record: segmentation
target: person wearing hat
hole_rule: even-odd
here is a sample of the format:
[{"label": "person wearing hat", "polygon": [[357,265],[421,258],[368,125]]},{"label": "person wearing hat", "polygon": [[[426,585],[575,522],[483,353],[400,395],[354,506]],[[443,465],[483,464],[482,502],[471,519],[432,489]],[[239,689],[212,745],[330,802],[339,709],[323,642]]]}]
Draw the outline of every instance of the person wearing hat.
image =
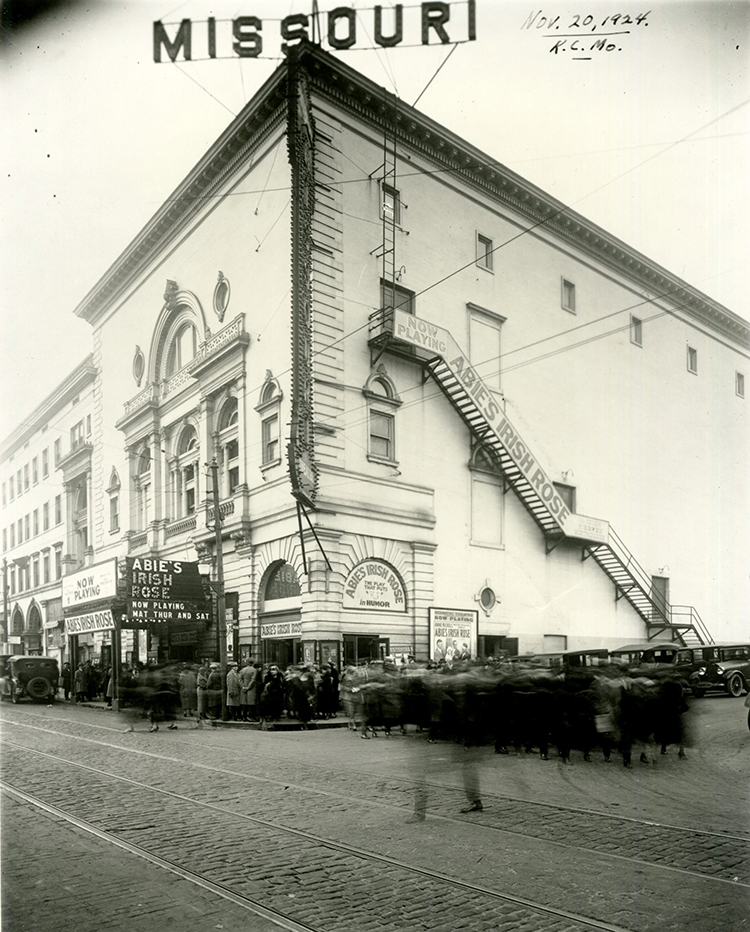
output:
[{"label": "person wearing hat", "polygon": [[222,693],[221,672],[220,663],[210,663],[206,694],[206,703],[209,716],[214,719],[221,718]]},{"label": "person wearing hat", "polygon": [[240,712],[241,684],[238,669],[238,664],[235,662],[229,662],[226,680],[226,703],[228,716],[230,720],[240,720]]}]

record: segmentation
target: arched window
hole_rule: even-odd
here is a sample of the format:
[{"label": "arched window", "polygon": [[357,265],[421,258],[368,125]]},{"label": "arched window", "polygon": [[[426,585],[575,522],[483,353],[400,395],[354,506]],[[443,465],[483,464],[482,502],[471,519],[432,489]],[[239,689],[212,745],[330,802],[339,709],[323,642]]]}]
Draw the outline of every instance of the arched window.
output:
[{"label": "arched window", "polygon": [[190,322],[185,322],[178,329],[174,335],[168,349],[167,356],[166,377],[169,378],[193,360],[197,352],[198,342],[198,335],[195,326]]},{"label": "arched window", "polygon": [[394,386],[384,367],[380,366],[377,372],[370,376],[362,392],[368,400],[368,460],[396,466],[396,412],[401,403]]},{"label": "arched window", "polygon": [[37,633],[41,631],[42,627],[42,621],[40,611],[36,604],[32,604],[29,609],[27,627],[27,631],[30,633]]},{"label": "arched window", "polygon": [[176,517],[185,517],[195,513],[199,500],[198,467],[199,455],[199,444],[197,432],[193,425],[185,427],[179,437],[177,448],[177,458],[175,466]]},{"label": "arched window", "polygon": [[11,621],[11,631],[12,635],[17,636],[22,635],[24,630],[24,621],[23,614],[20,609],[16,606],[12,614]]},{"label": "arched window", "polygon": [[136,461],[136,469],[134,479],[136,506],[136,525],[139,530],[146,530],[151,519],[151,499],[152,483],[151,468],[152,460],[150,447],[146,446],[141,449]]},{"label": "arched window", "polygon": [[106,491],[109,497],[109,531],[112,533],[119,531],[120,523],[119,515],[120,499],[120,489],[121,485],[119,475],[115,467],[113,467]]},{"label": "arched window", "polygon": [[276,465],[281,462],[280,421],[280,404],[282,395],[277,382],[268,372],[264,386],[261,391],[259,403],[256,408],[261,418],[261,469],[264,470]]},{"label": "arched window", "polygon": [[232,495],[240,483],[240,465],[238,423],[238,403],[236,397],[230,396],[222,406],[219,412],[217,446],[218,458],[221,465],[221,473],[222,493],[224,497]]}]

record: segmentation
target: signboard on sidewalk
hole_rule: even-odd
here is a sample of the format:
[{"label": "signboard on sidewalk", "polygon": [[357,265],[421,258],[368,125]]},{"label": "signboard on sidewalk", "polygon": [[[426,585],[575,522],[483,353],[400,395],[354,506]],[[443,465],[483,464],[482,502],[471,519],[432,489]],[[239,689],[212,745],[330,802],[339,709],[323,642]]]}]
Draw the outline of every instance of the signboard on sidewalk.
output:
[{"label": "signboard on sidewalk", "polygon": [[429,607],[429,638],[430,660],[437,662],[441,661],[452,662],[476,658],[477,649],[478,610],[466,610]]}]

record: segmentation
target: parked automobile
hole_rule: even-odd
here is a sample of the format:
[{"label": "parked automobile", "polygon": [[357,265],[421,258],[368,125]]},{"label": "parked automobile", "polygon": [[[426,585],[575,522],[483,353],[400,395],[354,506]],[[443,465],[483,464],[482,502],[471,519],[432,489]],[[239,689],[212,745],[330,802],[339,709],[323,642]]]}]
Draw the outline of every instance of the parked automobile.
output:
[{"label": "parked automobile", "polygon": [[740,697],[744,690],[748,690],[750,682],[750,644],[746,643],[712,644],[713,656],[694,671],[690,678],[690,684],[694,696],[701,698],[709,691],[723,691],[734,697]]},{"label": "parked automobile", "polygon": [[677,674],[683,682],[684,687],[688,689],[691,675],[700,667],[713,659],[715,645],[704,645],[696,647],[688,647],[672,642],[640,642],[623,646],[609,653],[613,662],[627,665],[635,675],[662,672],[669,670]]},{"label": "parked automobile", "polygon": [[0,697],[16,703],[25,697],[38,701],[45,700],[49,701],[55,696],[58,686],[59,672],[57,659],[51,657],[26,655],[13,655],[6,660],[4,673],[0,678]]}]

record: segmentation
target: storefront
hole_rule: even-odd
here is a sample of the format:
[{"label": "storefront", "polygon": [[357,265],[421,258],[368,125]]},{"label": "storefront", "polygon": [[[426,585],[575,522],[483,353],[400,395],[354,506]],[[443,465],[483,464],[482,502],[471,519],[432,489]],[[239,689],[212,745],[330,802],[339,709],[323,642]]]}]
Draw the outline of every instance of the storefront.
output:
[{"label": "storefront", "polygon": [[306,656],[302,644],[302,625],[301,618],[302,598],[298,576],[293,566],[285,562],[278,562],[271,566],[261,587],[262,594],[259,622],[261,642],[261,656],[263,663],[273,663],[279,665],[282,669],[291,664],[306,662],[312,662],[314,658]]},{"label": "storefront", "polygon": [[118,596],[118,572],[117,559],[115,558],[62,578],[62,609],[64,621],[64,632],[67,643],[67,657],[73,670],[81,663],[87,662],[104,673],[111,666],[116,685],[118,678],[117,647],[119,631],[117,621],[124,610],[124,603]]}]

